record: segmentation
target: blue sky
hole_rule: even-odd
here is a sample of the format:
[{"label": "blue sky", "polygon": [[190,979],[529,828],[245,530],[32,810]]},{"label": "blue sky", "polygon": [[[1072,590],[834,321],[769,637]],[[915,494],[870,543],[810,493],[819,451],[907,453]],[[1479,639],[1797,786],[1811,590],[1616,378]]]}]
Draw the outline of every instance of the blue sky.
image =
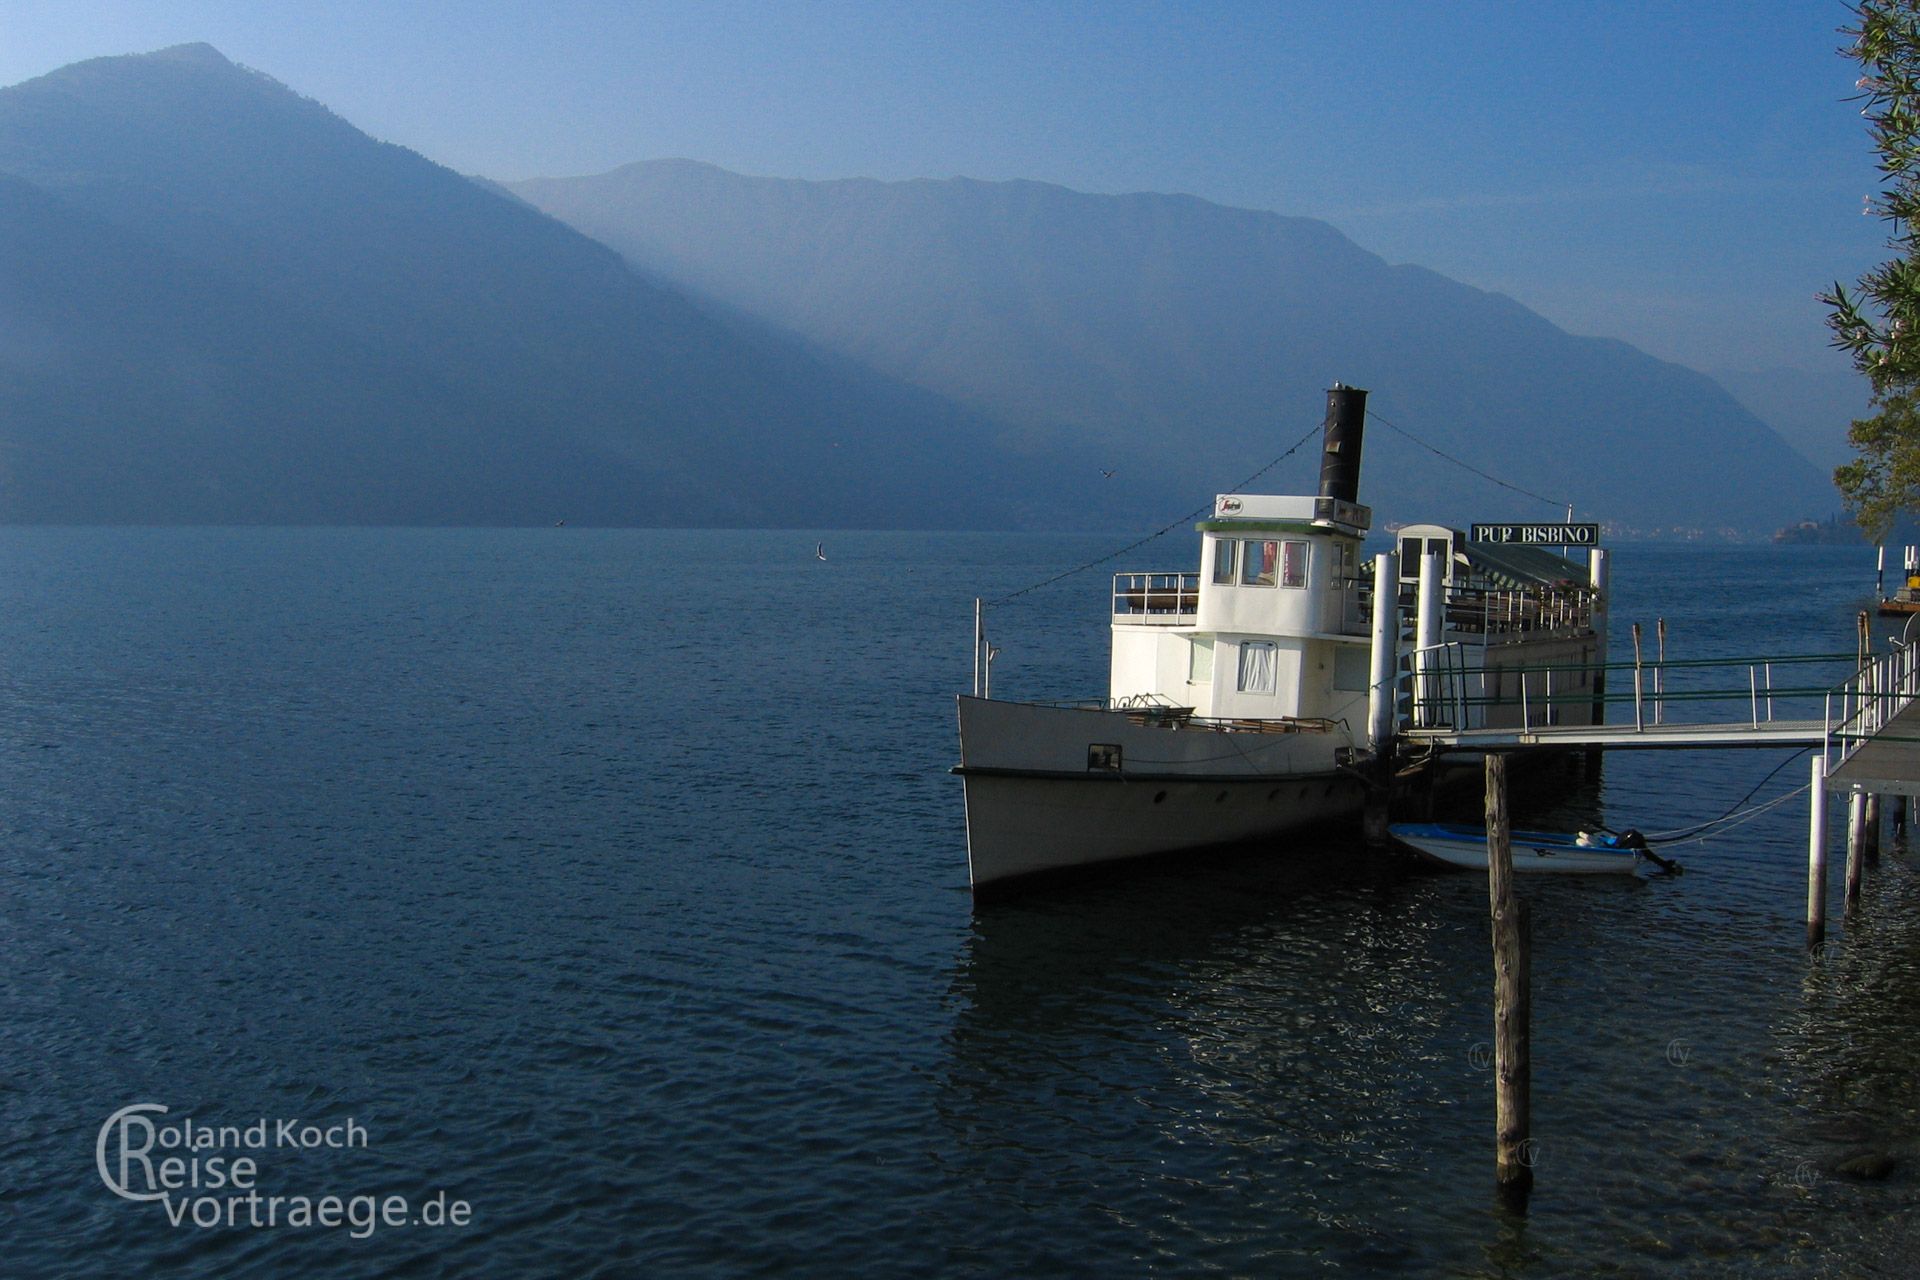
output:
[{"label": "blue sky", "polygon": [[684,155],[748,173],[796,177],[1024,177],[1097,192],[1166,191],[1329,220],[1368,249],[1510,295],[1574,332],[1611,336],[1714,374],[1797,381],[1784,395],[1830,400],[1833,441],[1865,400],[1827,340],[1814,292],[1884,257],[1884,228],[1860,210],[1877,177],[1852,87],[1858,68],[1837,54],[1846,7],[1826,1],[1629,3],[1146,3],[728,0],[310,3],[305,0],[0,0],[0,83],[12,83],[80,59],[200,39],[322,101],[363,129],[463,171],[505,179],[598,172],[638,159]]}]

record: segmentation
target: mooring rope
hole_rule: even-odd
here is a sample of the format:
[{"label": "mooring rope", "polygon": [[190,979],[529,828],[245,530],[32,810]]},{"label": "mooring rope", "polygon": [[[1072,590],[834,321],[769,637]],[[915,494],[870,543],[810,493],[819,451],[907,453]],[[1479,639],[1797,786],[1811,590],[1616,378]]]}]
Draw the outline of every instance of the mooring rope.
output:
[{"label": "mooring rope", "polygon": [[[1784,759],[1739,800],[1720,816],[1703,823],[1663,833],[1645,833],[1647,840],[1661,843],[1671,843],[1684,840],[1727,822],[1732,818],[1740,816],[1737,812],[1788,765],[1799,759],[1813,748],[1807,747],[1795,751]],[[1748,812],[1756,814],[1781,802],[1777,799]]]},{"label": "mooring rope", "polygon": [[1774,799],[1738,814],[1718,821],[1722,823],[1717,829],[1679,839],[1660,839],[1656,841],[1663,849],[1682,844],[1698,843],[1717,838],[1775,808],[1808,792],[1812,784],[1807,783]]}]

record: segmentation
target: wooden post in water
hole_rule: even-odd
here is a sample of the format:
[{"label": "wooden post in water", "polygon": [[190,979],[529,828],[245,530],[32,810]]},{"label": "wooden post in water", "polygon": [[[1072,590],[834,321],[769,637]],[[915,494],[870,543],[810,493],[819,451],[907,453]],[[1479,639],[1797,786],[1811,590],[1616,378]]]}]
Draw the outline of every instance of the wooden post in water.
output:
[{"label": "wooden post in water", "polygon": [[1664,663],[1667,627],[1664,616],[1656,619],[1657,646],[1656,651],[1656,664],[1654,672],[1654,718],[1656,724],[1664,723]]},{"label": "wooden post in water", "polygon": [[1907,830],[1909,801],[1906,793],[1895,794],[1891,821],[1892,827],[1892,835],[1896,843],[1904,842]]},{"label": "wooden post in water", "polygon": [[1859,898],[1866,825],[1866,796],[1862,790],[1855,788],[1849,791],[1847,854],[1845,873],[1844,909],[1851,913]]},{"label": "wooden post in water", "polygon": [[1496,1187],[1508,1206],[1524,1210],[1533,1183],[1530,1119],[1530,930],[1525,903],[1514,898],[1504,756],[1489,752],[1485,764],[1489,883],[1495,977]]},{"label": "wooden post in water", "polygon": [[1865,821],[1863,859],[1864,865],[1869,868],[1877,866],[1879,862],[1882,813],[1882,797],[1877,794],[1867,794],[1865,801]]},{"label": "wooden post in water", "polygon": [[1643,731],[1645,727],[1643,704],[1642,662],[1641,641],[1642,631],[1640,623],[1636,622],[1631,625],[1631,633],[1634,649],[1634,692],[1636,731]]},{"label": "wooden post in water", "polygon": [[1827,816],[1826,761],[1822,752],[1812,757],[1810,789],[1809,868],[1807,911],[1807,944],[1809,949],[1817,948],[1824,942],[1825,928]]}]

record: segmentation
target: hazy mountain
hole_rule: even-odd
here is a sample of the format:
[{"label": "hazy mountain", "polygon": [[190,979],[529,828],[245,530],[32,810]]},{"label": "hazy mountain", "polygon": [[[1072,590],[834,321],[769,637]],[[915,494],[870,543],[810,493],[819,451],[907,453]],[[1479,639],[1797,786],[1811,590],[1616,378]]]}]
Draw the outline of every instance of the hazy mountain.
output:
[{"label": "hazy mountain", "polygon": [[[1838,505],[1826,477],[1709,378],[1609,340],[1571,336],[1515,302],[1412,266],[1391,266],[1322,222],[1223,207],[1182,195],[1093,196],[1028,181],[809,182],[745,177],[686,160],[635,164],[601,176],[511,183],[517,193],[670,281],[727,302],[891,374],[1019,425],[1031,439],[1093,444],[1111,468],[1155,473],[1168,493],[1207,494],[1235,483],[1314,423],[1324,387],[1335,379],[1370,388],[1378,416],[1510,484],[1577,505],[1584,515],[1644,528],[1679,524],[1764,531]],[[1546,517],[1548,505],[1493,486],[1376,424],[1370,433],[1363,493],[1384,519]],[[1307,464],[1288,473],[1284,489],[1311,482]]]},{"label": "hazy mountain", "polygon": [[993,426],[938,399],[642,278],[615,253],[514,199],[361,133],[320,106],[200,44],[143,56],[94,60],[0,91],[0,454],[0,519],[95,521],[407,521],[749,524],[992,525],[1020,518],[1024,494],[1006,478],[1033,462],[995,447]]},{"label": "hazy mountain", "polygon": [[1853,454],[1847,439],[1852,420],[1867,416],[1871,410],[1869,385],[1844,356],[1833,352],[1833,359],[1819,369],[1777,367],[1759,370],[1713,370],[1713,376],[1745,405],[1826,474],[1852,458]]}]

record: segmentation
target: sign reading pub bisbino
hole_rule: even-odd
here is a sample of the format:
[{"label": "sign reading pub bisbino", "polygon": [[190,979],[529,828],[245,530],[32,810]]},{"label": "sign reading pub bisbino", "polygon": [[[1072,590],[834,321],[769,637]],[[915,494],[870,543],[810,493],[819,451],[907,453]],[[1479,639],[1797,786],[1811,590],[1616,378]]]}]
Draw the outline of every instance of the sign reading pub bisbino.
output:
[{"label": "sign reading pub bisbino", "polygon": [[1477,523],[1470,526],[1470,539],[1474,542],[1559,546],[1594,546],[1598,544],[1600,526],[1596,523],[1560,523],[1538,524],[1510,523]]}]

